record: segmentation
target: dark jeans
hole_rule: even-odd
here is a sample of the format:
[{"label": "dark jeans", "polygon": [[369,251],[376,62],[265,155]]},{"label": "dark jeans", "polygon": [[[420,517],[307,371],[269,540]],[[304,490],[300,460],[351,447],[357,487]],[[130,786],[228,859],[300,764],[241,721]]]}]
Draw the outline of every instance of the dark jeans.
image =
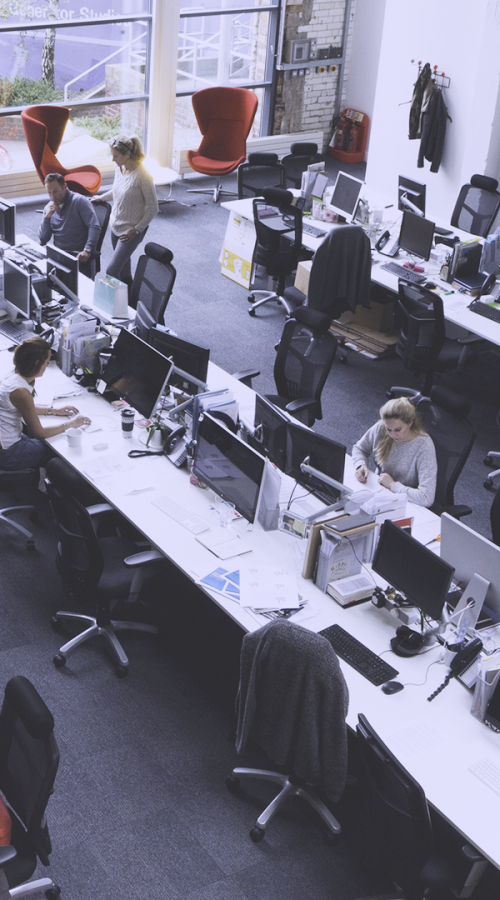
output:
[{"label": "dark jeans", "polygon": [[132,240],[128,242],[119,241],[119,237],[112,232],[111,237],[114,253],[106,269],[106,273],[129,285],[132,285],[131,258],[132,254],[142,241],[144,239],[147,229]]},{"label": "dark jeans", "polygon": [[19,441],[4,450],[0,450],[0,469],[7,471],[20,471],[26,469],[32,469],[45,466],[48,461],[55,455],[53,450],[41,440],[27,437],[26,435],[22,434]]}]

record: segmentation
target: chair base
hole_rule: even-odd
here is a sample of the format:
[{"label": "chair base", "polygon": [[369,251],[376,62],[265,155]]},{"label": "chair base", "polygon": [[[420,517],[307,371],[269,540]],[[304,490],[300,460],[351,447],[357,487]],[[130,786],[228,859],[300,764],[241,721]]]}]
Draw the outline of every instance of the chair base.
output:
[{"label": "chair base", "polygon": [[[94,636],[103,636],[108,642],[116,666],[120,669],[128,670],[129,660],[115,633],[121,630],[129,630],[154,634],[158,634],[158,627],[142,623],[112,620],[106,625],[99,625],[97,619],[91,616],[64,611],[58,611],[53,618],[52,623],[56,628],[62,622],[78,623],[86,626],[83,631],[62,646],[54,660],[56,667],[61,668],[65,665],[67,654]],[[117,674],[123,675],[127,672],[117,671]]]},{"label": "chair base", "polygon": [[[285,310],[288,318],[290,317],[294,311],[294,306],[291,304],[283,297],[274,291],[258,290],[254,290],[248,297],[248,301],[252,304],[248,311],[250,316],[254,316],[257,308],[272,301],[278,302]],[[257,298],[256,295],[263,295]]]},{"label": "chair base", "polygon": [[7,900],[7,898],[24,898],[43,892],[53,900],[60,896],[61,890],[58,886],[51,878],[42,878],[35,881],[26,883],[11,889],[6,894],[0,893],[0,900]]},{"label": "chair base", "polygon": [[236,787],[241,779],[245,780],[254,778],[278,784],[282,789],[257,819],[255,825],[250,834],[255,843],[263,838],[267,824],[271,821],[285,801],[290,797],[299,796],[306,800],[319,815],[327,826],[332,835],[337,836],[341,830],[341,826],[324,803],[320,799],[313,790],[300,784],[295,784],[285,775],[268,770],[241,768],[235,768],[227,781],[228,787]]},{"label": "chair base", "polygon": [[34,548],[34,541],[33,534],[28,530],[18,523],[10,518],[8,514],[22,510],[29,510],[34,513],[36,508],[32,505],[20,505],[1,509],[0,510],[0,521],[3,521],[11,527],[22,534],[27,538],[27,545],[28,549]]},{"label": "chair base", "polygon": [[213,194],[213,202],[217,202],[221,193],[237,196],[239,192],[223,188],[222,182],[218,180],[216,185],[214,188],[196,189],[188,189],[187,193]]},{"label": "chair base", "polygon": [[[485,465],[493,467],[494,463],[498,463],[500,460],[500,451],[489,451],[486,455],[483,461]],[[495,469],[489,474],[484,483],[484,487],[489,490],[492,490],[494,486],[493,481],[496,477],[500,476],[500,469]]]}]

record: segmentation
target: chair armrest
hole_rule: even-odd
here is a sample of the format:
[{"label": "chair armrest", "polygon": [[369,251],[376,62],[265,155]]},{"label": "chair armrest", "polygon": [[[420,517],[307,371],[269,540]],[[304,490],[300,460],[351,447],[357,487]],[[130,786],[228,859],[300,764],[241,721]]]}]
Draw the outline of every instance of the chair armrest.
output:
[{"label": "chair armrest", "polygon": [[472,509],[466,505],[457,505],[447,506],[443,507],[441,512],[445,512],[454,518],[459,519],[472,513]]},{"label": "chair armrest", "polygon": [[461,854],[468,862],[473,863],[480,862],[486,859],[476,848],[469,844],[466,844],[461,847]]},{"label": "chair armrest", "polygon": [[247,369],[233,374],[233,377],[242,383],[249,387],[252,387],[252,379],[260,375],[260,371],[255,369]]},{"label": "chair armrest", "polygon": [[99,504],[96,504],[86,508],[90,516],[97,516],[107,512],[116,512],[113,506],[107,503],[103,503]]},{"label": "chair armrest", "polygon": [[13,846],[9,845],[0,846],[0,867],[12,859],[17,855],[17,851]]},{"label": "chair armrest", "polygon": [[124,559],[124,565],[131,567],[136,567],[143,566],[153,563],[151,562],[167,561],[165,556],[158,551],[154,550],[142,551]]},{"label": "chair armrest", "polygon": [[406,387],[402,387],[394,386],[387,390],[386,397],[389,399],[404,397],[408,397],[415,405],[418,401],[423,396],[420,391]]},{"label": "chair armrest", "polygon": [[313,398],[301,398],[293,401],[286,405],[286,411],[292,415],[296,413],[309,408],[316,405],[316,400]]}]

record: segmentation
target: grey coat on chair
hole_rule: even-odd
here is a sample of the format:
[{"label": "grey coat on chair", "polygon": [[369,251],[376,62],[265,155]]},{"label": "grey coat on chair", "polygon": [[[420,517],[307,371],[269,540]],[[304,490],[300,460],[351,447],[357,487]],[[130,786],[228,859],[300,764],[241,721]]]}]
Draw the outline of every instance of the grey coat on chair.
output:
[{"label": "grey coat on chair", "polygon": [[368,306],[370,301],[371,279],[371,252],[370,241],[360,226],[347,225],[333,229],[317,249],[311,270],[307,296],[307,306],[328,314],[332,319],[337,318],[346,310],[354,311],[358,304]]},{"label": "grey coat on chair", "polygon": [[236,746],[238,753],[243,752],[249,738],[253,738],[272,760],[312,784],[321,786],[331,800],[338,801],[345,786],[347,767],[347,731],[345,722],[348,706],[348,690],[334,650],[326,639],[299,626],[282,620],[276,620],[244,638],[241,652],[240,683],[237,701],[238,720]]}]

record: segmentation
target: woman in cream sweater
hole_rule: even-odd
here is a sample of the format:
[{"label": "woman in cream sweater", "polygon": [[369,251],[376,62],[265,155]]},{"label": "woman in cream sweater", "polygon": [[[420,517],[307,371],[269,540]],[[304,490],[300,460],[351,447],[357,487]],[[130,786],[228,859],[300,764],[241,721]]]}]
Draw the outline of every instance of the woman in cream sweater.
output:
[{"label": "woman in cream sweater", "polygon": [[144,154],[140,140],[136,137],[128,137],[121,135],[110,141],[111,154],[116,166],[114,182],[111,190],[92,198],[93,201],[101,200],[112,201],[113,206],[110,221],[112,242],[114,253],[105,273],[117,278],[128,285],[132,285],[131,260],[132,253],[143,240],[150,223],[159,210],[153,179],[142,164]]}]

